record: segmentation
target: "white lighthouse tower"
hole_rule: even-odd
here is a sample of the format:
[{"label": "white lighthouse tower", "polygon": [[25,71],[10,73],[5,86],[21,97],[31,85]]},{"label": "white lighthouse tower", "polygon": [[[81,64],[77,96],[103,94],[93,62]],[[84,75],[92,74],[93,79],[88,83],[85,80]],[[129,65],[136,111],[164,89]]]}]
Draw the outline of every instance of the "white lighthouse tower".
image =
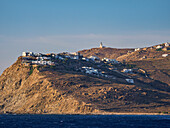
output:
[{"label": "white lighthouse tower", "polygon": [[104,48],[103,43],[102,45],[102,41],[100,44],[100,48]]}]

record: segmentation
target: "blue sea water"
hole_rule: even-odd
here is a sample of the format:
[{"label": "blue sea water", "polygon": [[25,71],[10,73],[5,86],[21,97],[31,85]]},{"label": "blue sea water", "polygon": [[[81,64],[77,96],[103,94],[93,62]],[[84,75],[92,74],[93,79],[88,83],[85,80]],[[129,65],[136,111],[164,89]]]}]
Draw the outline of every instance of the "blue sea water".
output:
[{"label": "blue sea water", "polygon": [[0,115],[0,128],[114,128],[162,128],[170,128],[170,115]]}]

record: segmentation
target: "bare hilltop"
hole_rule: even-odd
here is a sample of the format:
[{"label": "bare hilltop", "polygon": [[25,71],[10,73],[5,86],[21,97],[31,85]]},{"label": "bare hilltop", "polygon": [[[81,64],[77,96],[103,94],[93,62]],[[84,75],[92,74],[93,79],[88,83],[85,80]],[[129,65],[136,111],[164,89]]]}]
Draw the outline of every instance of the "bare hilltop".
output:
[{"label": "bare hilltop", "polygon": [[6,69],[0,77],[0,113],[3,114],[122,114],[120,113],[127,114],[169,114],[170,112],[170,47],[169,43],[164,43],[158,45],[149,47],[132,49],[119,49],[100,46],[99,48],[95,48],[79,51],[75,53],[71,53],[65,52],[57,54],[53,53],[46,54],[29,52],[23,52],[22,54],[13,65]]}]

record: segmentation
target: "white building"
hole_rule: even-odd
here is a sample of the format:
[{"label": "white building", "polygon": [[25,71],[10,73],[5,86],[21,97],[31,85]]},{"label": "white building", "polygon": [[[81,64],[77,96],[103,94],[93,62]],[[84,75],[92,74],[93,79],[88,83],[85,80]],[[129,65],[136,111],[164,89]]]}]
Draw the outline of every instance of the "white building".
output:
[{"label": "white building", "polygon": [[89,59],[84,57],[83,56],[82,60],[89,61]]},{"label": "white building", "polygon": [[164,44],[166,46],[164,47],[169,47],[170,45],[168,42]]},{"label": "white building", "polygon": [[110,62],[110,59],[106,58],[103,58],[102,61]]},{"label": "white building", "polygon": [[95,61],[100,60],[100,58],[96,56],[90,56],[89,59]]},{"label": "white building", "polygon": [[169,55],[167,54],[162,54],[162,57],[167,57]]},{"label": "white building", "polygon": [[95,69],[92,67],[88,67],[85,66],[81,68],[85,70],[85,73],[90,74],[98,74],[99,73],[97,69]]},{"label": "white building", "polygon": [[113,59],[103,58],[102,61],[110,62],[111,63],[118,64],[119,62],[117,60]]},{"label": "white building", "polygon": [[135,51],[141,50],[140,49],[140,48],[136,48]]},{"label": "white building", "polygon": [[134,80],[132,79],[125,79],[127,82],[133,84],[134,82]]},{"label": "white building", "polygon": [[22,52],[22,56],[24,57],[29,56],[34,56],[34,53],[32,52]]},{"label": "white building", "polygon": [[133,69],[123,69],[123,72],[126,73],[132,73],[133,71]]},{"label": "white building", "polygon": [[50,57],[36,57],[37,60],[50,60],[52,58]]},{"label": "white building", "polygon": [[72,59],[78,60],[80,58],[78,57],[80,56],[76,55],[72,57],[74,58]]},{"label": "white building", "polygon": [[32,64],[36,64],[45,65],[51,65],[55,63],[51,61],[32,61]]},{"label": "white building", "polygon": [[159,45],[155,48],[158,49],[162,49],[163,47]]},{"label": "white building", "polygon": [[27,56],[26,52],[22,52],[22,56]]}]

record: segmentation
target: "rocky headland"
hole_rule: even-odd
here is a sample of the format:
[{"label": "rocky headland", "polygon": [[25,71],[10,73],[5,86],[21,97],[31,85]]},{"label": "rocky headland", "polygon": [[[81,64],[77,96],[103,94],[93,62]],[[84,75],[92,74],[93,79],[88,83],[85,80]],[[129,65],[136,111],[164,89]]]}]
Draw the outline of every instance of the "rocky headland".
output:
[{"label": "rocky headland", "polygon": [[8,114],[12,113],[19,114],[119,114],[123,113],[140,114],[150,114],[154,113],[159,114],[170,114],[170,59],[169,52],[170,54],[169,46],[163,46],[166,44],[160,44],[161,48],[157,48],[158,45],[150,47],[138,49],[128,49],[102,48],[96,48],[80,51],[76,54],[63,53],[57,54],[49,54],[43,55],[27,53],[19,57],[16,62],[4,71],[0,78],[0,114]]}]

